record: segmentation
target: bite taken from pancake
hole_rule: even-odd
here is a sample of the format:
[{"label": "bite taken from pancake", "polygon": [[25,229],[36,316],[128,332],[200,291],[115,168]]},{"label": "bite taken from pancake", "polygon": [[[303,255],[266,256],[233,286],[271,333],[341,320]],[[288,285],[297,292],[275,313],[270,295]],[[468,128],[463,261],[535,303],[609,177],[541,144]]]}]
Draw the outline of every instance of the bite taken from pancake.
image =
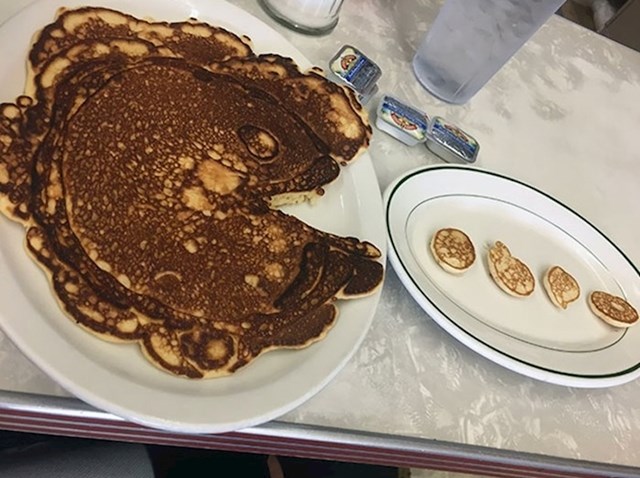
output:
[{"label": "bite taken from pancake", "polygon": [[527,265],[519,259],[513,256],[507,246],[500,241],[496,241],[494,245],[490,248],[487,254],[487,261],[490,274],[495,283],[502,290],[511,296],[520,298],[530,296],[533,292],[535,288],[535,279],[531,271]]},{"label": "bite taken from pancake", "polygon": [[461,274],[467,271],[474,264],[476,257],[475,249],[471,240],[466,233],[459,229],[453,228],[443,228],[435,232],[431,239],[429,247],[432,255],[439,266],[446,271],[453,274]]},{"label": "bite taken from pancake", "polygon": [[368,146],[372,128],[351,90],[335,85],[313,72],[303,73],[292,60],[275,55],[255,56],[246,38],[194,20],[176,23],[152,22],[108,9],[88,7],[64,11],[36,37],[28,62],[31,72],[24,96],[0,107],[0,210],[26,228],[28,252],[46,272],[64,312],[77,324],[103,339],[138,343],[149,361],[166,372],[191,378],[213,377],[232,374],[269,350],[305,347],[325,337],[337,320],[340,299],[357,299],[376,292],[384,278],[379,249],[365,240],[326,233],[274,208],[274,204],[291,203],[324,194],[323,188],[338,177],[342,166],[355,159]]}]

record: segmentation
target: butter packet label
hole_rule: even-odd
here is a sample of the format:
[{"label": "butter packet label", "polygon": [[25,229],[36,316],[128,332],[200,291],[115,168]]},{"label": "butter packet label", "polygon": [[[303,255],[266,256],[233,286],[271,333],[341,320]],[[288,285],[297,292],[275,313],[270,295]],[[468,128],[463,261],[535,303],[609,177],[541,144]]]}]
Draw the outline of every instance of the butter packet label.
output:
[{"label": "butter packet label", "polygon": [[403,133],[411,137],[410,143],[414,144],[425,141],[428,127],[428,118],[426,114],[411,107],[390,96],[384,96],[379,106],[378,117],[390,125],[398,129]]},{"label": "butter packet label", "polygon": [[459,128],[440,117],[434,117],[431,123],[428,131],[427,146],[433,151],[447,161],[452,161],[470,163],[475,162],[479,149],[479,145],[477,141]]},{"label": "butter packet label", "polygon": [[375,85],[381,75],[381,71],[377,64],[376,64],[354,47],[345,44],[341,49],[334,57],[329,64],[331,72],[343,82],[354,89],[362,96],[370,96],[369,94],[375,87]]}]

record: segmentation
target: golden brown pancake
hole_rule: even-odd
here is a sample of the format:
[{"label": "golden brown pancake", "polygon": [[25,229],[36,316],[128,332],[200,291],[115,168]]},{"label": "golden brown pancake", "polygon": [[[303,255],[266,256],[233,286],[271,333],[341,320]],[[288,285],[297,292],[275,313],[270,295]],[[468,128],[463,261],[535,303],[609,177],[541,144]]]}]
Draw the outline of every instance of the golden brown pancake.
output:
[{"label": "golden brown pancake", "polygon": [[[294,109],[296,92],[283,87],[267,88],[268,82],[243,75],[242,69],[224,72],[208,61],[191,56],[188,60],[145,38],[125,38],[120,30],[109,38],[97,39],[86,32],[99,32],[104,26],[103,9],[81,9],[66,15],[56,28],[45,27],[51,38],[64,38],[57,49],[42,41],[47,55],[38,55],[34,98],[24,96],[0,109],[0,204],[4,213],[26,226],[29,252],[46,270],[61,306],[80,326],[109,341],[137,341],[148,359],[163,370],[193,378],[223,375],[234,372],[267,351],[278,348],[300,348],[323,338],[337,319],[336,299],[360,297],[371,293],[380,285],[383,274],[379,250],[369,243],[322,232],[270,206],[274,198],[294,200],[318,192],[339,174],[338,161],[351,160],[368,144],[370,129],[363,114],[352,107],[346,89],[325,85],[326,79],[292,70],[291,79],[300,85],[319,85],[303,112]],[[328,135],[321,125],[341,123],[363,132],[359,145],[341,133]],[[291,68],[291,60],[270,58],[263,61],[265,72],[281,61]],[[339,119],[322,105],[331,103],[345,106]],[[179,26],[162,24],[177,31],[177,38],[194,33]],[[127,16],[127,30],[144,29]],[[252,65],[262,71],[259,59]]]},{"label": "golden brown pancake", "polygon": [[543,278],[543,284],[548,296],[553,304],[559,308],[566,309],[569,304],[577,300],[580,295],[580,287],[575,278],[559,266],[553,266],[548,269]]},{"label": "golden brown pancake", "polygon": [[461,274],[468,270],[473,264],[476,258],[475,249],[471,240],[463,231],[453,228],[445,228],[439,230],[434,234],[430,243],[430,249],[433,256],[437,263],[446,271],[455,274]]},{"label": "golden brown pancake", "polygon": [[71,10],[61,8],[55,21],[41,30],[36,37],[29,54],[29,64],[30,78],[27,82],[27,94],[30,94],[31,81],[43,68],[46,62],[68,48],[89,41],[109,42],[115,39],[145,41],[157,47],[164,47],[175,56],[203,65],[236,57],[253,57],[249,39],[240,37],[224,29],[191,19],[187,21],[173,23],[146,21],[112,9],[97,7],[85,7]]},{"label": "golden brown pancake", "polygon": [[515,297],[527,297],[533,293],[535,286],[535,279],[527,265],[517,258],[512,256],[506,245],[499,241],[497,241],[487,254],[488,265],[490,274],[496,284],[505,292]]},{"label": "golden brown pancake", "polygon": [[626,328],[630,327],[638,322],[639,318],[637,310],[628,302],[623,298],[601,291],[594,291],[589,295],[588,302],[590,308],[595,315],[610,325],[619,328]]},{"label": "golden brown pancake", "polygon": [[[353,89],[345,88],[328,81],[313,69],[306,73],[302,73],[291,59],[268,53],[257,58],[235,59],[209,65],[211,71],[235,76],[239,74],[249,82],[248,86],[259,88],[279,99],[283,107],[299,115],[329,148],[331,156],[341,162],[348,162],[367,148],[372,131],[367,119],[367,114],[357,100]],[[319,111],[320,115],[313,113]]]}]

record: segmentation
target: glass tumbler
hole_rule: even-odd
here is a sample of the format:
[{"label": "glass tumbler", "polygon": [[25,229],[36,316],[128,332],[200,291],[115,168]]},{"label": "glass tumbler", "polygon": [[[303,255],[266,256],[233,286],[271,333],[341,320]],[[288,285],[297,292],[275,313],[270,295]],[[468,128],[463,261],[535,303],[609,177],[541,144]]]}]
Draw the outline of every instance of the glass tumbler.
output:
[{"label": "glass tumbler", "polygon": [[328,33],[334,29],[339,19],[339,12],[344,0],[259,0],[260,5],[270,16],[280,23],[292,29],[303,33],[315,35],[320,35]]},{"label": "glass tumbler", "polygon": [[419,46],[412,63],[415,75],[421,84],[433,95],[449,103],[462,104],[466,102],[482,88],[489,80],[557,10],[565,0],[445,0],[444,4]]}]

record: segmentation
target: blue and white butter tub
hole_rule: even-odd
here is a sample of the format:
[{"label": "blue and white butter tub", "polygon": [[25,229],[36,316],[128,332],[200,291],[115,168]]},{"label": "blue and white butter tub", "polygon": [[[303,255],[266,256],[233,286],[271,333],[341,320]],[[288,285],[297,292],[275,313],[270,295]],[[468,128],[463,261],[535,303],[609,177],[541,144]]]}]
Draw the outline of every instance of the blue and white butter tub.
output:
[{"label": "blue and white butter tub", "polygon": [[332,77],[336,82],[351,87],[358,95],[359,101],[364,104],[378,91],[377,84],[376,84],[382,73],[378,65],[353,46],[345,45],[338,52],[331,60],[329,64],[329,69]]},{"label": "blue and white butter tub", "polygon": [[412,146],[426,141],[429,122],[428,116],[423,112],[409,106],[397,99],[388,95],[384,95],[381,99],[377,110],[376,127],[392,136],[405,144]]},{"label": "blue and white butter tub", "polygon": [[479,144],[475,139],[459,128],[440,117],[435,117],[431,119],[427,133],[426,147],[434,153],[447,162],[457,163],[470,164],[475,162],[479,151]]}]

